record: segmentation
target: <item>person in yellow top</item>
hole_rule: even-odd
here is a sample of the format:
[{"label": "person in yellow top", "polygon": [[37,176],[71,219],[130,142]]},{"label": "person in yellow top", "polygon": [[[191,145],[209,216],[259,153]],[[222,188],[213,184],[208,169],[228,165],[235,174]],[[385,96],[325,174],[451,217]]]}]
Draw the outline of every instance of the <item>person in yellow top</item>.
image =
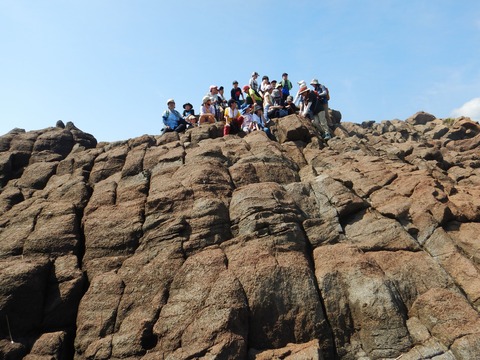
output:
[{"label": "person in yellow top", "polygon": [[228,107],[225,109],[224,114],[225,125],[224,128],[224,136],[230,134],[236,134],[240,131],[243,122],[243,118],[237,108],[237,102],[233,99],[228,100]]},{"label": "person in yellow top", "polygon": [[259,93],[255,90],[253,88],[249,88],[248,93],[252,99],[254,104],[257,104],[262,106],[263,108],[263,99]]}]

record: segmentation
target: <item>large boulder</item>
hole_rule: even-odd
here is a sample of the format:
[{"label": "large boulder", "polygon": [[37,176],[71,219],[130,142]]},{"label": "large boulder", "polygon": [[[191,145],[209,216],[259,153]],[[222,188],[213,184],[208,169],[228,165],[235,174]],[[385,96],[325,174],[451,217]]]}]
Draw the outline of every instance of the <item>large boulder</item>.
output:
[{"label": "large boulder", "polygon": [[35,131],[13,130],[0,139],[0,358],[53,359],[260,359],[417,359],[421,358],[472,359],[479,353],[480,263],[478,240],[480,169],[478,150],[480,127],[468,118],[458,119],[452,124],[421,112],[407,121],[393,120],[361,124],[345,123],[335,127],[335,137],[325,142],[309,121],[295,115],[275,120],[271,128],[279,141],[270,140],[263,131],[222,137],[224,122],[196,127],[181,134],[147,135],[113,143],[100,143],[71,124]]}]

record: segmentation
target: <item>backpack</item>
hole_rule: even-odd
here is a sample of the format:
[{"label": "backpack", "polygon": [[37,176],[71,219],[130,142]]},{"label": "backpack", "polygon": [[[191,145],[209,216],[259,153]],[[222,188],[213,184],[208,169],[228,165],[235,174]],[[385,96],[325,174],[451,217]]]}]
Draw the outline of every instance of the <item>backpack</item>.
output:
[{"label": "backpack", "polygon": [[326,94],[324,98],[320,97],[318,91],[316,90],[314,90],[314,92],[317,97],[317,99],[322,100],[326,99],[328,102],[330,99],[329,89],[325,86],[323,85],[324,89],[325,87],[326,93]]}]

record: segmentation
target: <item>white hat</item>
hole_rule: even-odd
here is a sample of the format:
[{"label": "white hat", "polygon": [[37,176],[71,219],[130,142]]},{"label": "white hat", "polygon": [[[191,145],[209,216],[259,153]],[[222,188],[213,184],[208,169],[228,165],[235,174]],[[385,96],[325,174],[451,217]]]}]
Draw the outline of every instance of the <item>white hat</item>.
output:
[{"label": "white hat", "polygon": [[167,106],[171,103],[175,103],[174,99],[168,99],[167,102]]},{"label": "white hat", "polygon": [[208,96],[204,96],[202,99],[202,104],[204,104],[208,101],[211,100],[211,97],[207,95]]},{"label": "white hat", "polygon": [[303,80],[301,80],[296,83],[301,87],[306,85],[306,82]]}]

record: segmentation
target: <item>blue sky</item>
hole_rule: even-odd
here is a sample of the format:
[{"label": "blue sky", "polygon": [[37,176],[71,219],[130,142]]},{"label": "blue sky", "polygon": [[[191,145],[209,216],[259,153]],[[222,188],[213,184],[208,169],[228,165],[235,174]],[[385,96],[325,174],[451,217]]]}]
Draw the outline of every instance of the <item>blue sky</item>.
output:
[{"label": "blue sky", "polygon": [[466,115],[480,121],[480,0],[416,0],[276,0],[213,1],[95,0],[0,0],[0,136],[16,127],[31,130],[54,126],[57,120],[73,121],[77,127],[92,134],[100,141],[124,140],[145,134],[157,135],[162,127],[161,117],[167,98],[174,98],[180,111],[183,103],[191,102],[196,110],[211,84],[223,85],[229,94],[233,80],[246,85],[252,71],[279,80],[283,72],[287,72],[291,81],[318,79],[329,87],[331,95],[330,107],[341,111],[345,121],[405,119],[419,111],[427,111],[440,118]]}]

